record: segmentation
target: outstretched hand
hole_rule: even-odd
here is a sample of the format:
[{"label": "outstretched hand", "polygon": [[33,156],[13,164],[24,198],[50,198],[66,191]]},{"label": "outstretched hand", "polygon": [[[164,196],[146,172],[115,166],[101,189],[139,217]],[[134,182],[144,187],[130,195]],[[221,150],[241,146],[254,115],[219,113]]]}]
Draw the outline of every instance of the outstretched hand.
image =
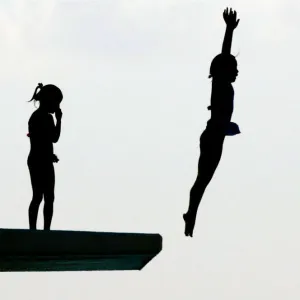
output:
[{"label": "outstretched hand", "polygon": [[233,30],[237,27],[240,20],[241,19],[237,19],[237,15],[236,11],[233,11],[231,7],[229,11],[228,8],[226,8],[223,13],[223,17],[225,22],[227,25],[227,27]]}]

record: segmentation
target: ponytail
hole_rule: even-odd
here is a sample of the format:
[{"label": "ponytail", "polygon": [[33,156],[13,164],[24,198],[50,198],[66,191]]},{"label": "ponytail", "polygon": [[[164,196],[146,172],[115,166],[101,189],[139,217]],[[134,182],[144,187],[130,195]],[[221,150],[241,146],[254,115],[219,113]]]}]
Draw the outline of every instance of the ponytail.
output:
[{"label": "ponytail", "polygon": [[43,102],[45,101],[48,102],[50,98],[54,98],[58,101],[61,102],[63,98],[63,96],[61,90],[56,86],[52,84],[43,85],[42,83],[39,83],[35,90],[33,95],[31,99],[27,102],[35,101],[34,102],[35,105],[36,101]]},{"label": "ponytail", "polygon": [[[38,83],[38,86],[37,86],[31,99],[32,100],[27,101],[30,102],[33,100],[35,101],[40,99],[37,98],[37,96],[40,92],[43,87],[43,84],[42,83]],[[40,90],[38,93],[37,90],[40,89]]]}]

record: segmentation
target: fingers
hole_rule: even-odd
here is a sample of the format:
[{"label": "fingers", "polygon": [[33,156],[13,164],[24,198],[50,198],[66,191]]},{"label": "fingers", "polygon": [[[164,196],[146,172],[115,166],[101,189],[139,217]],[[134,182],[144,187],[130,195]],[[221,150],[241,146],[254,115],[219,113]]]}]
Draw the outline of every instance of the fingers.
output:
[{"label": "fingers", "polygon": [[228,13],[228,7],[224,10],[223,15],[224,16],[228,17],[226,16],[235,17],[236,17],[237,13],[234,9],[233,11],[231,7]]},{"label": "fingers", "polygon": [[226,8],[223,13],[223,18],[226,20],[228,16],[228,8]]}]

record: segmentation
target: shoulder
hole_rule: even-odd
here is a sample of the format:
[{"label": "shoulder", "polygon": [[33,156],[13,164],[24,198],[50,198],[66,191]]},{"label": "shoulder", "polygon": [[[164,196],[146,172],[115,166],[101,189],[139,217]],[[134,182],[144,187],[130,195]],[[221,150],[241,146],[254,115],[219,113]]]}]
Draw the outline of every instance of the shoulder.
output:
[{"label": "shoulder", "polygon": [[32,123],[36,121],[38,119],[38,115],[37,111],[38,110],[34,111],[31,115],[29,119],[29,122],[27,123]]},{"label": "shoulder", "polygon": [[212,83],[212,89],[215,93],[220,94],[230,95],[234,94],[234,90],[232,85],[233,84],[220,81],[217,81]]},{"label": "shoulder", "polygon": [[33,112],[30,118],[28,123],[32,125],[35,124],[41,124],[45,123],[54,122],[53,116],[51,114],[38,111],[39,110],[37,110]]}]

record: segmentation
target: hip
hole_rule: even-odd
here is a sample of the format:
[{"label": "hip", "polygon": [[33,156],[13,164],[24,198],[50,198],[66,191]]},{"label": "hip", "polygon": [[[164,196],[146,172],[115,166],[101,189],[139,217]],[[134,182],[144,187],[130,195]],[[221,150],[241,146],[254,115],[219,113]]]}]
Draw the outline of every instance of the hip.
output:
[{"label": "hip", "polygon": [[53,155],[37,155],[29,154],[27,160],[27,162],[28,166],[37,165],[43,165],[41,166],[49,165],[53,165]]},{"label": "hip", "polygon": [[223,145],[226,135],[224,132],[220,131],[214,131],[206,128],[203,132],[200,137],[200,150],[203,151],[207,151],[212,152],[220,148],[221,147],[223,147]]}]

